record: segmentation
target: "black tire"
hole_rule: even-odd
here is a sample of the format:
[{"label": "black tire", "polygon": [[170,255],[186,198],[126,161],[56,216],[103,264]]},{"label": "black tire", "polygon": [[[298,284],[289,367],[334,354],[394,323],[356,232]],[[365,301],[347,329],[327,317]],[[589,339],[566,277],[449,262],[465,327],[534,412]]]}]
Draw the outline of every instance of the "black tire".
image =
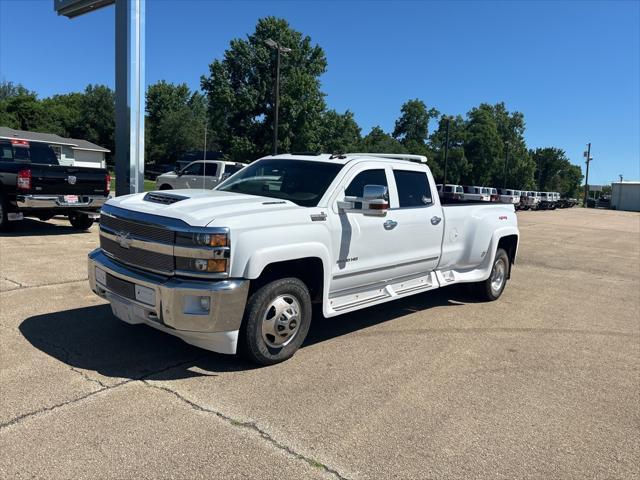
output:
[{"label": "black tire", "polygon": [[159,190],[172,190],[173,188],[172,186],[167,184],[164,184],[160,186]]},{"label": "black tire", "polygon": [[[283,278],[266,284],[257,290],[250,296],[245,311],[239,339],[239,352],[246,358],[259,365],[269,365],[279,363],[292,357],[304,341],[309,330],[312,317],[312,307],[309,292],[305,284],[297,278]],[[278,304],[283,306],[282,315],[278,315]],[[282,327],[282,334],[264,333],[270,331],[276,333]],[[289,303],[292,307],[287,307],[282,302]]]},{"label": "black tire", "polygon": [[5,232],[11,230],[11,222],[8,221],[8,203],[5,195],[0,193],[0,231]]},{"label": "black tire", "polygon": [[[510,261],[507,253],[503,248],[498,248],[493,264],[491,273],[488,279],[484,281],[476,283],[470,285],[473,293],[480,299],[486,301],[494,301],[498,299],[503,292],[508,280],[510,268]],[[498,270],[501,269],[502,280],[498,289],[496,286],[494,282],[500,275]]]},{"label": "black tire", "polygon": [[88,230],[93,224],[94,220],[88,216],[83,214],[72,213],[67,216],[72,227],[78,230]]},{"label": "black tire", "polygon": [[41,221],[45,222],[51,219],[56,215],[52,213],[50,214],[42,215],[38,216],[38,219]]}]

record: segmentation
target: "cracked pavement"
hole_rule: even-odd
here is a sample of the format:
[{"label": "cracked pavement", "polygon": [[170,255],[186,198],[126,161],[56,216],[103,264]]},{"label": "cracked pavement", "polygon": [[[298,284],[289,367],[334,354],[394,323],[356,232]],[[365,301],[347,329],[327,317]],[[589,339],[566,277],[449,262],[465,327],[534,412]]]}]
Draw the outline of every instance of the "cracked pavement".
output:
[{"label": "cracked pavement", "polygon": [[89,291],[86,280],[86,255],[97,243],[97,226],[88,233],[74,233],[62,219],[45,223],[27,220],[0,240],[0,478],[343,478],[639,478],[640,470],[640,214],[574,209],[519,213],[522,238],[518,263],[503,298],[493,303],[476,303],[459,287],[444,289],[328,320],[316,317],[306,344],[288,363],[258,369],[235,357],[207,353],[146,326],[130,326],[114,319],[106,303]]}]

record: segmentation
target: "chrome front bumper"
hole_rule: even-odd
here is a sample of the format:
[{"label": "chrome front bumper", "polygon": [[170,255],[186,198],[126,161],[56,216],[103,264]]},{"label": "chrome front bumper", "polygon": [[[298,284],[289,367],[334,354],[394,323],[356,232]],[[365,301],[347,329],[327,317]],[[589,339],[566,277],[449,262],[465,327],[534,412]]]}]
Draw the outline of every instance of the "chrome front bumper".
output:
[{"label": "chrome front bumper", "polygon": [[[109,301],[114,315],[125,322],[133,324],[143,323],[178,337],[186,342],[211,351],[232,354],[236,352],[238,333],[241,324],[248,293],[249,281],[244,279],[207,281],[182,279],[143,272],[129,268],[111,259],[99,248],[88,254],[88,276],[91,289],[99,296]],[[208,298],[209,306],[208,312],[203,310],[199,302],[202,297]]]},{"label": "chrome front bumper", "polygon": [[63,195],[18,195],[16,198],[16,207],[28,209],[45,209],[68,208],[100,208],[109,198],[105,196],[94,196],[78,195],[80,201],[76,203],[65,203]]}]

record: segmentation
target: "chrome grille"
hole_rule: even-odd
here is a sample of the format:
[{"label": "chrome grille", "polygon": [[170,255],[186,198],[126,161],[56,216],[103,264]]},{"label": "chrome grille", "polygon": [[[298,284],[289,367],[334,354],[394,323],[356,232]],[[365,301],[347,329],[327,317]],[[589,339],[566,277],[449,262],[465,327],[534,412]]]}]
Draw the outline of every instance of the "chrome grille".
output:
[{"label": "chrome grille", "polygon": [[148,269],[165,273],[171,273],[174,269],[174,256],[168,255],[135,248],[123,248],[116,242],[100,235],[100,245],[103,250],[115,259],[120,261],[127,265],[136,266],[143,269]]},{"label": "chrome grille", "polygon": [[106,277],[107,288],[118,295],[134,300],[135,300],[135,284],[118,278],[108,273],[107,272]]},{"label": "chrome grille", "polygon": [[164,228],[145,224],[106,215],[101,215],[100,224],[102,229],[103,226],[115,232],[124,232],[129,233],[133,236],[146,240],[170,244],[174,243],[174,232]]}]

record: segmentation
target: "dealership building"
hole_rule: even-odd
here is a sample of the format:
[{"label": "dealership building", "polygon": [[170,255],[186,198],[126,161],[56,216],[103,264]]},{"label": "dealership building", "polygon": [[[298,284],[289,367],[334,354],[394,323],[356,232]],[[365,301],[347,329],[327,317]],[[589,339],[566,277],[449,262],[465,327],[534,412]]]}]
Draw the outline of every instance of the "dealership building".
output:
[{"label": "dealership building", "polygon": [[0,126],[0,140],[21,141],[31,143],[43,143],[49,145],[55,153],[60,165],[102,168],[105,168],[105,154],[110,152],[110,150],[85,140],[61,137],[55,134],[17,130]]},{"label": "dealership building", "polygon": [[640,181],[626,181],[624,182],[618,182],[612,183],[611,202],[611,208],[618,210],[633,211],[640,211]]}]

